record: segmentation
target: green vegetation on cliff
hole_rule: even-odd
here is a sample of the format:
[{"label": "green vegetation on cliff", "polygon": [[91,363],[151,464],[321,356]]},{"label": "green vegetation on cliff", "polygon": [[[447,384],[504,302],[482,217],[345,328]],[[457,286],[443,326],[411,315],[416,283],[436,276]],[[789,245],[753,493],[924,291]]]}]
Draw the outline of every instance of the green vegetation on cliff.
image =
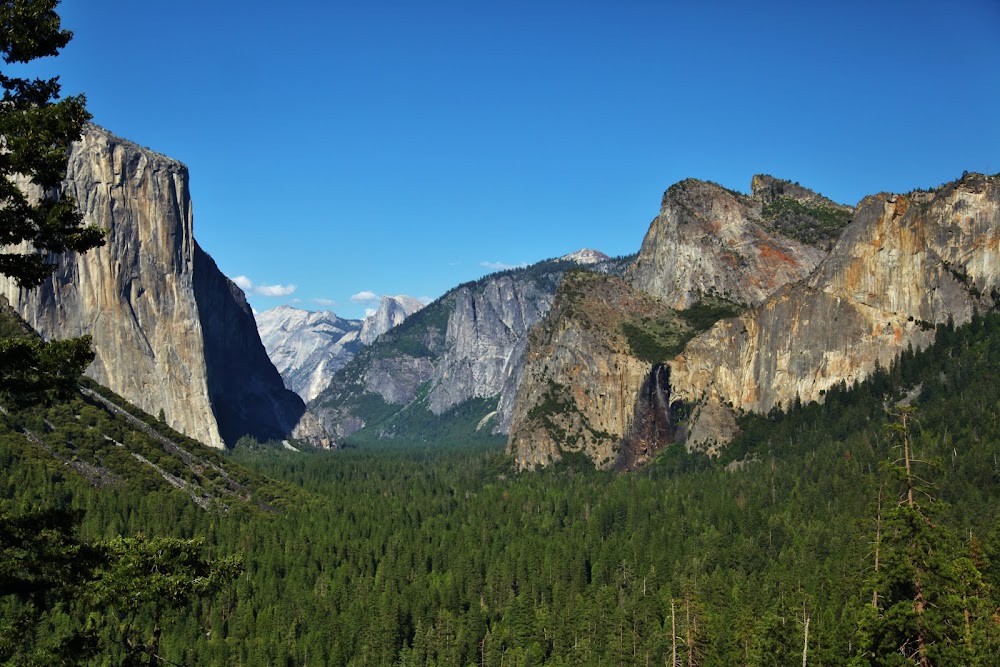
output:
[{"label": "green vegetation on cliff", "polygon": [[707,330],[719,320],[737,315],[744,309],[739,305],[719,297],[709,296],[703,298],[687,309],[670,313],[664,317],[658,318],[638,317],[622,322],[621,327],[631,351],[635,357],[651,364],[661,363],[671,359],[682,351],[687,342],[696,335]]},{"label": "green vegetation on cliff", "polygon": [[832,246],[845,226],[850,222],[852,215],[850,210],[819,204],[811,205],[790,197],[779,197],[764,206],[761,213],[770,226],[785,236],[806,244],[824,247]]}]

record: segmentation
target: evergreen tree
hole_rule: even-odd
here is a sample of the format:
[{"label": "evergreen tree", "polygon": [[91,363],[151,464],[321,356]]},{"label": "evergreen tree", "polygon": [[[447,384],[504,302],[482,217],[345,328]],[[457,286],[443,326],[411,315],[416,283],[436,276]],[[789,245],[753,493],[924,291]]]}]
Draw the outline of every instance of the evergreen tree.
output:
[{"label": "evergreen tree", "polygon": [[851,665],[880,667],[984,664],[985,659],[994,657],[990,639],[992,622],[987,613],[987,587],[973,559],[963,552],[955,533],[938,520],[944,504],[932,495],[930,484],[915,472],[916,463],[930,464],[913,458],[913,427],[915,408],[903,406],[893,410],[894,420],[889,426],[897,441],[903,457],[886,467],[896,479],[901,499],[879,522],[876,550],[878,562],[870,582],[874,591],[870,605],[862,615],[859,631],[860,649]]},{"label": "evergreen tree", "polygon": [[18,515],[0,509],[0,663],[26,665],[70,664],[96,652],[93,634],[84,630],[77,624],[67,624],[61,614],[83,592],[85,585],[91,581],[100,559],[98,551],[77,539],[75,529],[80,513],[60,510],[37,510]]},{"label": "evergreen tree", "polygon": [[[0,71],[3,100],[0,106],[0,134],[4,148],[0,155],[0,245],[14,246],[28,241],[37,253],[10,252],[0,253],[0,273],[10,277],[23,287],[36,287],[56,268],[47,258],[50,253],[83,252],[104,243],[104,230],[91,226],[85,226],[72,198],[60,195],[59,186],[65,175],[68,148],[72,142],[79,139],[90,116],[85,109],[85,98],[80,95],[59,100],[60,88],[58,78],[34,79],[13,76]],[[0,53],[7,64],[25,63],[57,54],[71,39],[73,33],[62,29],[55,10],[58,0],[4,0],[0,5]],[[38,188],[38,193],[25,192],[24,179]]]},{"label": "evergreen tree", "polygon": [[[68,146],[80,137],[89,117],[82,94],[59,100],[60,88],[58,77],[36,80],[12,75],[6,66],[0,75],[3,98],[0,104],[0,246],[12,248],[0,253],[0,273],[11,278],[22,287],[37,287],[55,270],[54,256],[71,251],[84,252],[104,243],[104,230],[85,225],[73,199],[60,193],[60,185],[66,173]],[[0,396],[6,403],[29,404],[49,397],[53,390],[63,394],[93,359],[88,338],[46,343],[37,339],[20,338],[0,341]],[[7,66],[56,55],[69,42],[73,33],[62,29],[55,8],[59,0],[3,0],[0,4],[0,51]]]},{"label": "evergreen tree", "polygon": [[[88,590],[94,608],[112,612],[105,620],[115,619],[114,627],[110,628],[111,641],[133,660],[138,656],[146,656],[150,665],[160,664],[159,645],[165,615],[186,607],[194,599],[213,594],[243,572],[242,559],[236,556],[213,561],[201,557],[203,542],[199,539],[156,538],[148,539],[141,534],[132,538],[117,537],[103,546],[104,556],[101,575]],[[151,621],[148,636],[144,636],[139,620]]]}]

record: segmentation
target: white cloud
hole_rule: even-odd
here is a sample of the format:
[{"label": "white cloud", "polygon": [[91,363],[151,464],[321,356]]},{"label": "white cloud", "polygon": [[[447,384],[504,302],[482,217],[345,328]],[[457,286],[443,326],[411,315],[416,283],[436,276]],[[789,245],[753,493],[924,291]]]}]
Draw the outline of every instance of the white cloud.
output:
[{"label": "white cloud", "polygon": [[295,292],[297,288],[295,285],[255,285],[253,281],[243,274],[235,277],[231,278],[232,282],[242,289],[245,293],[273,297],[288,296]]},{"label": "white cloud", "polygon": [[427,296],[422,296],[417,299],[421,302],[421,303],[425,305],[425,306],[430,304],[433,300],[431,297]]},{"label": "white cloud", "polygon": [[495,271],[505,270],[517,268],[523,268],[529,265],[525,262],[518,264],[509,264],[502,262],[496,262],[482,261],[479,266]]},{"label": "white cloud", "polygon": [[311,300],[318,305],[325,307],[333,307],[337,305],[337,303],[335,300],[324,298],[315,298]]},{"label": "white cloud", "polygon": [[256,294],[273,297],[286,296],[290,295],[296,291],[297,287],[296,285],[262,285],[256,286],[253,290]]},{"label": "white cloud", "polygon": [[355,303],[368,303],[377,301],[380,298],[375,293],[365,290],[351,296],[350,300]]},{"label": "white cloud", "polygon": [[365,311],[365,316],[366,318],[374,316],[377,312],[377,310],[372,308],[366,308]]}]

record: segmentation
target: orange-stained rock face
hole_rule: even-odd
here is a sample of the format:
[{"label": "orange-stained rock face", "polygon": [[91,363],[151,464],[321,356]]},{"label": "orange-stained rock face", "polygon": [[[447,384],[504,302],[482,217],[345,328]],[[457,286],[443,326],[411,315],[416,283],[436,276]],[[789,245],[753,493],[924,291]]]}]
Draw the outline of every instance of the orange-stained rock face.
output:
[{"label": "orange-stained rock face", "polygon": [[[620,278],[583,272],[568,272],[559,289],[549,317],[530,331],[522,381],[515,399],[508,449],[520,469],[543,466],[560,459],[563,452],[583,452],[599,467],[608,468],[616,462],[619,444],[631,425],[636,395],[650,369],[650,364],[635,357],[629,347],[621,325],[635,318],[668,319],[673,317],[672,311],[659,301],[635,290]],[[675,324],[679,329],[687,326],[677,318]]]},{"label": "orange-stained rock face", "polygon": [[[793,184],[768,177],[754,177],[754,190],[767,190],[768,196],[744,196],[712,183],[688,180],[671,187],[664,195],[660,215],[652,222],[637,260],[624,281],[601,276],[568,275],[546,320],[531,332],[523,379],[517,393],[508,448],[521,469],[558,460],[564,452],[584,452],[600,467],[641,465],[676,432],[670,411],[672,400],[669,387],[652,387],[650,377],[667,378],[655,369],[668,358],[640,360],[622,328],[649,317],[685,336],[694,335],[687,321],[675,311],[686,309],[705,299],[723,299],[741,304],[758,304],[783,285],[805,278],[826,253],[776,232],[763,210],[765,202],[792,202],[801,209],[799,218],[811,220],[810,211],[837,211],[845,221],[848,209]],[[699,411],[705,432],[736,425],[723,409]],[[758,387],[748,386],[741,400],[755,400]],[[637,423],[652,413],[657,422],[652,429]],[[735,330],[726,335],[739,338]],[[646,408],[640,395],[645,392]]]},{"label": "orange-stained rock face", "polygon": [[[693,404],[714,403],[763,413],[775,406],[786,406],[798,397],[803,401],[821,400],[825,390],[842,381],[849,383],[867,377],[877,365],[888,366],[909,344],[918,350],[933,342],[933,326],[951,320],[958,324],[968,321],[976,308],[983,310],[993,306],[988,294],[1000,286],[1000,255],[997,250],[1000,233],[1000,178],[970,175],[933,193],[914,193],[909,196],[882,194],[865,198],[831,253],[803,283],[787,286],[737,319],[724,321],[691,342],[671,364],[674,390]],[[731,433],[708,433],[699,445],[706,447],[727,439]]]},{"label": "orange-stained rock face", "polygon": [[[659,299],[666,307],[685,308],[711,293],[753,305],[738,316],[724,320],[688,342],[681,353],[669,361],[671,398],[683,399],[692,410],[687,426],[687,447],[717,451],[735,432],[738,411],[762,411],[800,401],[819,400],[832,385],[865,379],[878,366],[888,367],[908,345],[920,349],[933,342],[935,325],[952,320],[958,325],[969,320],[974,311],[994,307],[992,297],[1000,288],[1000,177],[972,174],[932,192],[872,195],[862,200],[827,255],[784,238],[767,226],[762,207],[785,205],[794,194],[792,221],[801,220],[800,210],[842,210],[813,192],[767,177],[754,177],[754,197],[747,198],[712,184],[686,180],[666,192],[660,216],[652,223],[635,266],[628,276],[633,286]],[[625,437],[628,415],[615,422],[601,420],[610,405],[622,416],[625,405],[634,404],[650,365],[638,364],[613,331],[623,320],[606,313],[581,320],[578,308],[555,308],[531,341],[528,371],[517,398],[523,401],[511,431],[511,449],[521,467],[547,463],[559,457],[560,451],[586,451],[598,465],[610,465],[616,445],[607,441]],[[570,410],[555,401],[552,420],[559,427],[542,436],[530,417],[531,407],[543,404],[550,384],[569,387]],[[613,438],[585,438],[575,435],[597,423]],[[600,298],[592,307],[601,314]],[[605,296],[606,303],[624,300]]]},{"label": "orange-stained rock face", "polygon": [[710,293],[749,305],[759,304],[778,286],[805,278],[823,257],[825,252],[768,230],[760,201],[725,189],[713,183],[690,179],[671,186],[664,195],[659,216],[652,222],[630,275],[633,287],[663,300],[673,308],[690,308],[702,295]]}]

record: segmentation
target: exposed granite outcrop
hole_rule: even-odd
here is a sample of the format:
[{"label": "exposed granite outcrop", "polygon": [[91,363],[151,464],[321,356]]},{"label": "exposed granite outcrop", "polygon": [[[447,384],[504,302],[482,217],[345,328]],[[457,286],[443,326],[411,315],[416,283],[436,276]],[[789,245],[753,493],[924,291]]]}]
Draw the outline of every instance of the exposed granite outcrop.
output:
[{"label": "exposed granite outcrop", "polygon": [[[188,171],[183,164],[121,139],[96,126],[89,126],[82,139],[71,146],[63,192],[75,198],[87,222],[109,230],[106,244],[83,255],[59,257],[59,267],[50,279],[34,290],[21,290],[11,281],[0,277],[0,289],[21,316],[47,339],[93,335],[96,359],[87,371],[90,376],[153,415],[163,411],[168,425],[215,448],[243,434],[278,433],[297,423],[304,413],[304,404],[284,388],[264,352],[241,294],[194,243]],[[235,423],[230,417],[245,396],[270,406],[252,420]]]},{"label": "exposed granite outcrop", "polygon": [[[496,398],[495,408],[490,407],[489,432],[504,433],[509,429],[515,394],[521,379],[528,330],[548,313],[557,286],[565,270],[578,266],[575,259],[556,259],[523,268],[496,273],[472,283],[460,285],[380,337],[336,374],[329,387],[311,403],[329,432],[341,439],[419,400],[421,408],[439,416],[470,399]],[[621,272],[629,260],[609,260],[602,254],[589,250],[578,257],[597,271]]]},{"label": "exposed granite outcrop", "polygon": [[[636,261],[625,276],[630,284],[595,277],[575,281],[539,327],[529,336],[528,363],[515,405],[508,448],[520,468],[548,464],[569,451],[583,451],[600,467],[634,468],[641,465],[666,445],[683,440],[688,432],[679,421],[671,367],[665,365],[692,335],[721,317],[762,301],[782,286],[804,279],[825,256],[824,250],[781,235],[776,220],[793,229],[798,223],[820,224],[809,215],[823,207],[846,209],[789,182],[758,175],[753,196],[742,195],[712,183],[688,179],[669,188],[663,196],[660,214],[651,224]],[[797,223],[782,209],[768,218],[764,208],[776,200],[805,218]],[[708,411],[702,425],[735,423],[729,414]]]},{"label": "exposed granite outcrop", "polygon": [[[544,316],[551,306],[556,278],[538,281],[519,281],[516,275],[501,275],[478,286],[461,287],[452,294],[452,304],[442,352],[434,365],[434,371],[431,378],[433,385],[429,395],[429,407],[436,415],[468,399],[505,395],[505,388],[517,385],[521,375],[528,330]],[[501,400],[494,429],[505,433],[510,424],[512,400]]]},{"label": "exposed granite outcrop", "polygon": [[655,322],[681,333],[691,328],[661,301],[637,291],[621,278],[580,271],[567,273],[557,293],[554,305],[545,320],[530,331],[523,378],[514,402],[508,449],[519,469],[543,466],[559,460],[565,452],[583,452],[601,468],[613,467],[620,456],[620,444],[630,431],[635,411],[636,397],[650,372],[651,362],[639,358],[626,333],[627,325],[642,321]]},{"label": "exposed granite outcrop", "polygon": [[360,339],[361,321],[344,319],[329,311],[309,311],[287,306],[280,306],[255,315],[256,323],[261,339],[271,360],[282,377],[286,386],[307,401],[314,398],[327,387],[335,372],[344,366],[362,346]]},{"label": "exposed granite outcrop", "polygon": [[708,293],[749,305],[757,305],[779,287],[806,277],[825,255],[823,250],[796,241],[770,230],[762,215],[763,206],[760,200],[737,193],[710,182],[687,179],[670,187],[663,196],[660,214],[651,224],[629,277],[633,286],[677,309],[688,308]]},{"label": "exposed granite outcrop", "polygon": [[379,306],[375,313],[364,319],[360,332],[360,341],[367,345],[372,343],[382,334],[401,323],[409,316],[423,308],[425,303],[411,296],[399,295],[398,296],[382,296]]},{"label": "exposed granite outcrop", "polygon": [[[886,368],[908,345],[920,350],[932,342],[934,326],[951,320],[958,325],[969,320],[974,310],[993,307],[991,296],[1000,286],[1000,178],[972,174],[932,192],[914,192],[908,195],[882,194],[866,197],[858,206],[853,220],[825,260],[804,283],[786,286],[763,303],[734,319],[726,320],[690,343],[683,353],[671,362],[673,389],[688,402],[716,413],[727,410],[765,412],[776,406],[784,407],[797,398],[803,401],[822,400],[823,391],[842,381],[849,384],[867,377],[878,364]],[[704,428],[695,413],[688,445],[711,449],[733,434],[726,428]]]}]

